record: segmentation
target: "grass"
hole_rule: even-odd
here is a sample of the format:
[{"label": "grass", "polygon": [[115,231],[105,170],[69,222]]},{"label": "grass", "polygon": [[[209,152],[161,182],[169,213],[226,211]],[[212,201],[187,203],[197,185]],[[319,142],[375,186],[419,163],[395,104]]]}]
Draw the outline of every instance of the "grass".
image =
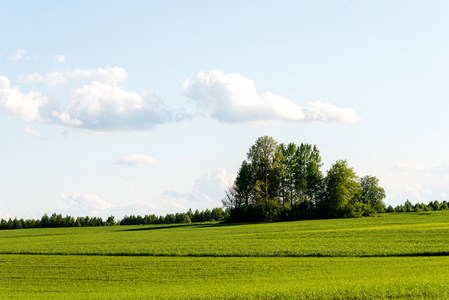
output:
[{"label": "grass", "polygon": [[449,275],[449,258],[425,257],[364,258],[352,257],[319,258],[265,257],[132,257],[28,255],[0,255],[0,298],[22,299],[45,298],[120,299],[128,298],[183,299],[211,298],[234,299],[276,298],[280,299],[305,298],[328,299],[366,299],[416,297],[448,298],[447,279]]},{"label": "grass", "polygon": [[147,299],[257,299],[261,298],[288,299],[313,298],[317,299],[448,298],[447,279],[449,275],[449,239],[447,233],[449,226],[449,212],[389,214],[372,218],[227,225],[213,223],[169,226],[127,226],[82,228],[38,229],[0,231],[0,298],[32,299],[36,298]]},{"label": "grass", "polygon": [[214,223],[204,224],[178,225],[130,226],[78,228],[35,229],[0,231],[0,254],[57,254],[163,256],[195,256],[276,257],[280,256],[295,257],[370,257],[395,256],[448,255],[449,251],[447,232],[449,228],[449,212],[435,212],[423,214],[416,213],[400,214],[389,214],[383,217],[355,219],[322,220],[291,222],[223,225]]}]

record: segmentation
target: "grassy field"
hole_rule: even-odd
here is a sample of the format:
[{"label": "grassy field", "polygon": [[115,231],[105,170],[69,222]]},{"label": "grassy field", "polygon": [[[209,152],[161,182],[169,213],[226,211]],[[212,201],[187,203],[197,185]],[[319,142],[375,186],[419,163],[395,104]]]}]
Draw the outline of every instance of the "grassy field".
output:
[{"label": "grassy field", "polygon": [[178,298],[199,299],[248,299],[271,298],[278,299],[305,298],[328,299],[429,298],[442,299],[449,298],[449,236],[449,212],[390,214],[369,218],[230,225],[210,224],[99,227],[83,228],[33,229],[0,231],[0,298],[13,299],[51,298],[132,299],[137,298],[174,299]]}]

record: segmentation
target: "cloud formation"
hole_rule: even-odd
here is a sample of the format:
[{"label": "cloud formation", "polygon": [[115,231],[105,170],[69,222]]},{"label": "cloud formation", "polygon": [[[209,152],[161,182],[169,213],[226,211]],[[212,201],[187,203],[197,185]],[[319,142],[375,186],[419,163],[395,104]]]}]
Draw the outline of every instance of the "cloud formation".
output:
[{"label": "cloud formation", "polygon": [[221,207],[221,199],[223,198],[225,190],[232,184],[236,175],[227,173],[225,169],[221,168],[194,180],[193,188],[189,191],[185,193],[181,193],[174,191],[164,191],[162,203],[168,208],[175,208],[182,211],[185,211],[193,207],[200,209],[203,209],[217,207]]},{"label": "cloud formation", "polygon": [[114,163],[119,165],[138,166],[155,165],[157,161],[153,158],[149,156],[141,154],[131,154],[131,155],[123,157]]},{"label": "cloud formation", "polygon": [[40,133],[40,132],[36,130],[29,126],[27,126],[24,130],[25,133],[33,135],[40,138],[44,138],[43,137]]},{"label": "cloud formation", "polygon": [[346,122],[351,123],[358,122],[360,119],[352,109],[348,108],[341,108],[329,103],[317,102],[312,102],[306,107],[302,107],[283,97],[267,91],[261,95],[257,93],[254,81],[239,74],[226,74],[221,70],[213,70],[208,73],[200,72],[193,83],[187,79],[184,84],[186,91],[186,95],[200,107],[209,112],[211,116],[221,122],[238,123],[270,122],[277,121],[308,121],[331,122]]},{"label": "cloud formation", "polygon": [[24,55],[26,52],[26,50],[22,49],[16,49],[8,58],[8,60],[13,60],[11,61],[18,60],[30,60],[30,57],[28,56],[24,56]]},{"label": "cloud formation", "polygon": [[402,163],[386,168],[383,177],[388,198],[399,199],[399,202],[394,204],[403,204],[405,200],[409,199],[412,203],[421,202],[429,203],[427,202],[436,200],[440,201],[447,200],[448,193],[449,171],[449,162],[446,161],[436,165],[427,165],[414,162],[408,162]]},{"label": "cloud formation", "polygon": [[19,87],[12,87],[8,78],[0,75],[0,106],[7,112],[13,116],[21,119],[27,122],[31,122],[38,121],[42,120],[39,109],[48,102],[48,97],[41,92],[33,90],[27,93],[24,93],[19,90]]},{"label": "cloud formation", "polygon": [[111,210],[115,207],[110,203],[101,199],[101,198],[96,195],[92,194],[81,193],[77,193],[66,195],[62,192],[61,198],[68,207],[69,207],[71,212],[75,212],[81,214],[86,214],[90,216],[97,216],[102,215],[106,212]]},{"label": "cloud formation", "polygon": [[65,61],[65,56],[63,55],[55,55],[54,58],[55,58],[55,62],[60,63],[66,62]]},{"label": "cloud formation", "polygon": [[[118,67],[108,67],[93,69],[79,69],[43,74],[35,73],[20,77],[19,82],[33,85],[30,92],[22,92],[18,86],[12,88],[8,78],[0,76],[0,106],[10,114],[27,122],[43,121],[49,123],[55,123],[72,128],[93,132],[148,130],[153,129],[156,125],[168,122],[178,121],[188,117],[188,115],[176,112],[165,107],[164,103],[156,97],[145,92],[141,93],[126,90],[119,85],[129,77],[125,69]],[[58,93],[58,97],[51,97],[36,89],[35,85],[39,86],[48,93],[54,90]]]}]

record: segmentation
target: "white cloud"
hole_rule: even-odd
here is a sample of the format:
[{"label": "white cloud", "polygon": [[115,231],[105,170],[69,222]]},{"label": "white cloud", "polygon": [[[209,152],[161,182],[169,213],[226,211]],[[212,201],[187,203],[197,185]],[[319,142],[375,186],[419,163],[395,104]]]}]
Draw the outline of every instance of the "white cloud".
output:
[{"label": "white cloud", "polygon": [[75,212],[83,215],[94,216],[103,215],[107,212],[112,210],[115,206],[110,203],[93,194],[80,193],[76,193],[68,195],[61,193],[61,198],[66,205],[66,209],[69,209],[71,213]]},{"label": "white cloud", "polygon": [[194,181],[193,187],[189,192],[181,193],[174,191],[166,191],[163,195],[163,204],[168,208],[175,208],[182,211],[186,211],[190,208],[206,209],[207,208],[221,207],[221,200],[229,186],[233,183],[236,175],[227,173],[225,169],[221,168],[210,173],[204,175]]},{"label": "white cloud", "polygon": [[121,180],[120,183],[129,190],[131,191],[135,190],[135,186],[134,183],[123,180]]},{"label": "white cloud", "polygon": [[38,91],[32,90],[27,93],[22,93],[18,87],[11,87],[10,82],[5,76],[0,76],[0,106],[9,113],[15,117],[17,117],[27,122],[39,121],[42,119],[39,110],[41,106],[48,102],[48,98],[42,93]]},{"label": "white cloud", "polygon": [[[128,75],[125,69],[118,67],[101,68],[84,70],[79,68],[69,71],[47,73],[43,75],[35,73],[20,77],[19,81],[25,84],[31,83],[43,88],[50,96],[48,97],[34,87],[30,92],[26,93],[21,92],[18,87],[11,88],[10,81],[4,76],[0,76],[0,106],[14,116],[26,121],[44,121],[48,123],[56,123],[85,132],[94,133],[101,133],[112,131],[149,130],[162,123],[182,120],[190,117],[186,114],[178,113],[166,108],[163,102],[147,92],[138,93],[126,90],[117,85],[127,79]],[[52,91],[56,92],[56,96],[52,95]],[[41,107],[46,104],[45,108]],[[52,101],[48,101],[51,97]]]},{"label": "white cloud", "polygon": [[43,76],[40,74],[36,73],[32,73],[25,76],[21,76],[19,79],[19,81],[24,83],[31,82],[41,82],[45,80],[44,76]]},{"label": "white cloud", "polygon": [[128,78],[128,74],[124,68],[118,67],[105,67],[107,68],[87,69],[83,69],[77,68],[73,70],[65,71],[58,71],[47,73],[45,77],[48,84],[53,85],[64,83],[72,79],[79,80],[84,80],[88,82],[96,81],[104,83],[113,84],[117,84],[127,79]]},{"label": "white cloud", "polygon": [[393,205],[403,204],[408,199],[413,203],[420,202],[429,203],[427,202],[437,200],[439,201],[446,200],[449,184],[449,162],[443,162],[437,165],[429,165],[416,162],[403,162],[396,165],[385,168],[382,175],[382,182],[385,182],[384,186],[387,196],[387,202],[394,201]]},{"label": "white cloud", "polygon": [[221,168],[217,170],[207,174],[201,177],[194,181],[194,188],[201,193],[206,194],[212,195],[216,196],[217,192],[221,195],[223,194],[223,191],[230,187],[235,179],[235,174],[228,174],[225,169]]},{"label": "white cloud", "polygon": [[74,114],[83,116],[86,115],[90,117],[103,115],[106,113],[119,113],[130,110],[136,110],[140,109],[144,106],[145,102],[141,96],[134,92],[128,92],[119,87],[96,81],[91,84],[82,86],[73,90],[70,96],[71,110]]},{"label": "white cloud", "polygon": [[8,58],[8,60],[30,60],[30,58],[29,56],[25,56],[23,55],[27,52],[23,49],[17,49],[19,50],[15,50]]},{"label": "white cloud", "polygon": [[25,133],[33,135],[37,137],[38,137],[42,138],[43,136],[36,130],[29,126],[27,126],[24,130]]},{"label": "white cloud", "polygon": [[52,114],[52,116],[60,120],[62,124],[71,125],[77,126],[82,125],[82,122],[76,118],[74,119],[71,118],[68,112],[61,112],[53,111]]},{"label": "white cloud", "polygon": [[156,204],[146,201],[139,200],[135,201],[128,201],[120,203],[119,204],[106,201],[97,195],[88,193],[75,193],[69,194],[61,193],[60,199],[62,200],[59,210],[63,215],[67,214],[74,217],[79,216],[99,217],[106,218],[111,215],[115,216],[117,220],[123,218],[124,215],[137,214],[142,216],[158,209],[166,209],[161,203]]},{"label": "white cloud", "polygon": [[55,58],[55,62],[60,63],[66,62],[65,61],[65,55],[55,55],[54,58]]},{"label": "white cloud", "polygon": [[[125,69],[118,67],[105,67],[107,68],[87,69],[83,69],[77,68],[73,70],[59,71],[50,72],[43,75],[35,73],[20,77],[22,82],[34,82],[45,81],[47,84],[52,85],[65,84],[71,81],[73,81],[78,85],[95,81],[111,84],[115,85],[127,79],[128,78],[128,74]],[[63,58],[59,58],[60,60]]]},{"label": "white cloud", "polygon": [[116,164],[132,166],[138,166],[155,165],[157,161],[153,158],[149,156],[141,154],[131,154],[131,155],[123,157],[114,163]]},{"label": "white cloud", "polygon": [[327,103],[317,102],[309,103],[309,107],[302,107],[297,105],[288,99],[270,92],[266,92],[260,96],[257,92],[254,81],[239,74],[226,74],[221,70],[213,70],[207,74],[203,72],[199,73],[194,84],[187,79],[184,84],[187,96],[195,101],[198,106],[205,109],[210,112],[211,116],[222,122],[234,122],[238,123],[255,122],[292,121],[315,121],[326,122],[331,121],[355,123],[361,120],[351,108],[340,108],[334,105]]}]

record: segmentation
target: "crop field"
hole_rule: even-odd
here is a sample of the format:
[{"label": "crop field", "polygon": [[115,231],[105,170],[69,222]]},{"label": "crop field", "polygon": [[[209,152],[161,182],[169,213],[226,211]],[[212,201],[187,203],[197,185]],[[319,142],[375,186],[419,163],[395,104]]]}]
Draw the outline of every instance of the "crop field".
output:
[{"label": "crop field", "polygon": [[211,223],[204,224],[136,226],[8,230],[0,231],[0,299],[76,298],[89,299],[264,299],[336,299],[427,298],[442,299],[449,298],[449,211],[436,212],[391,214],[371,218],[304,221],[277,223],[237,224],[232,225]]}]

